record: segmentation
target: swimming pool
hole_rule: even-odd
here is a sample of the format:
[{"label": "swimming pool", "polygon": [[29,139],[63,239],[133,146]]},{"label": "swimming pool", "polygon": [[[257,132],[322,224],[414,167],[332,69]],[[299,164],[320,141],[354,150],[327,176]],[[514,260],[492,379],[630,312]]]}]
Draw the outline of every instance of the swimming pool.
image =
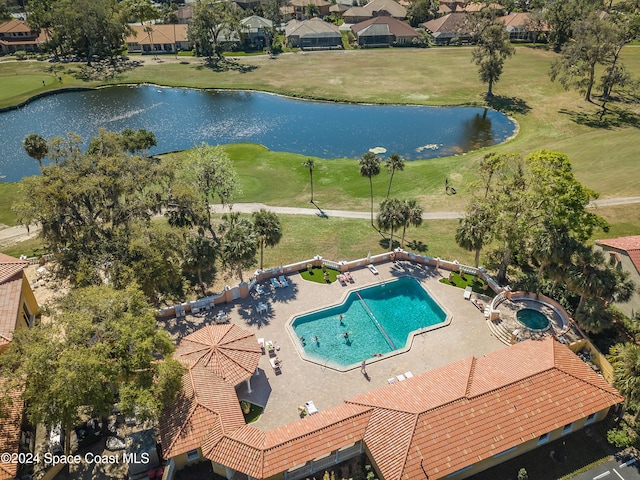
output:
[{"label": "swimming pool", "polygon": [[294,334],[306,357],[314,361],[339,368],[359,365],[362,360],[369,359],[405,348],[411,332],[420,331],[441,326],[448,316],[444,311],[419,283],[413,278],[404,277],[394,281],[351,292],[341,304],[292,318],[291,326]]},{"label": "swimming pool", "polygon": [[529,308],[523,308],[523,309],[516,311],[516,320],[528,328],[534,330],[544,330],[549,327],[550,323],[546,315],[542,313],[537,310]]}]

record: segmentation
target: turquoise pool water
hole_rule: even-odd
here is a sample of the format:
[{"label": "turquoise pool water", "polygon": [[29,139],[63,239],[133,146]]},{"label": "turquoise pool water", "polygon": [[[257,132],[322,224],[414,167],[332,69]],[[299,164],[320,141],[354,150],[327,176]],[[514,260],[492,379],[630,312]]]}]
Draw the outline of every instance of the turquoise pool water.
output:
[{"label": "turquoise pool water", "polygon": [[529,328],[535,330],[542,330],[546,329],[549,325],[549,321],[547,317],[542,313],[534,309],[524,308],[516,312],[516,318],[520,323]]},{"label": "turquoise pool water", "polygon": [[293,318],[291,325],[297,338],[303,337],[305,341],[302,347],[306,356],[323,363],[329,362],[341,367],[358,364],[365,359],[373,359],[374,355],[383,354],[404,348],[411,332],[436,325],[445,321],[447,315],[415,279],[405,277],[391,282],[351,292],[342,304]]}]

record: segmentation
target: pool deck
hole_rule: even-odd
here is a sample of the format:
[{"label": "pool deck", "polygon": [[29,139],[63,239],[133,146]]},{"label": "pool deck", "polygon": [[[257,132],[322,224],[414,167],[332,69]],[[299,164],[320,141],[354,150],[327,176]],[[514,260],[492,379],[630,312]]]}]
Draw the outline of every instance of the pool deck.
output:
[{"label": "pool deck", "polygon": [[[367,268],[351,271],[354,283],[342,287],[338,281],[327,285],[306,281],[297,274],[287,276],[289,287],[275,289],[267,282],[263,282],[264,295],[239,300],[235,303],[222,305],[220,309],[228,313],[231,322],[241,326],[279,347],[277,355],[282,362],[281,373],[275,374],[269,362],[268,353],[261,357],[257,373],[251,379],[251,393],[244,382],[236,388],[239,398],[265,407],[263,416],[252,425],[265,431],[299,419],[298,408],[311,399],[319,411],[340,404],[346,399],[388,384],[388,379],[408,371],[415,375],[469,356],[481,357],[486,354],[506,347],[490,332],[483,314],[469,301],[463,299],[464,290],[438,282],[443,276],[432,268],[405,262],[376,264],[379,274],[375,275]],[[419,281],[451,317],[449,325],[415,336],[409,350],[403,353],[367,359],[367,379],[358,367],[346,372],[340,372],[303,359],[296,344],[300,341],[291,335],[286,327],[293,316],[340,303],[349,291],[391,280],[402,276],[410,276]],[[201,316],[188,316],[177,323],[174,318],[166,326],[176,339],[206,325],[207,321]],[[267,304],[267,313],[257,314],[257,303]]]}]

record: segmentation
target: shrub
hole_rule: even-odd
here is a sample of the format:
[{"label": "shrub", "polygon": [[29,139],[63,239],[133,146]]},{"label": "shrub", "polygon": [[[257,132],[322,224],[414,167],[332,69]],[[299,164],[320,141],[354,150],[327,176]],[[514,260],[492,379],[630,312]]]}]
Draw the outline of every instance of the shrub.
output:
[{"label": "shrub", "polygon": [[630,446],[634,444],[638,438],[636,432],[622,425],[620,427],[608,430],[607,433],[607,441],[611,444],[619,448],[625,448]]},{"label": "shrub", "polygon": [[27,54],[26,51],[20,50],[18,52],[17,50],[14,54],[17,60],[24,60],[27,58]]}]

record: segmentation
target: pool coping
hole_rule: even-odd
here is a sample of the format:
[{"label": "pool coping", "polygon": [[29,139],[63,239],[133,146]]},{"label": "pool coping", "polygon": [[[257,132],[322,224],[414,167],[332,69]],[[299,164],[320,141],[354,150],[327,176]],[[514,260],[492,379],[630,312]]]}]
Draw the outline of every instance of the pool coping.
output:
[{"label": "pool coping", "polygon": [[367,364],[375,363],[384,360],[406,353],[412,349],[415,337],[450,325],[453,319],[453,315],[450,310],[442,305],[436,294],[428,290],[421,281],[410,275],[403,275],[391,280],[384,280],[365,286],[356,286],[355,284],[345,290],[337,303],[314,309],[299,312],[290,316],[287,320],[285,325],[285,329],[295,347],[297,353],[301,360],[310,363],[339,372],[346,372],[354,370],[361,367],[361,363],[359,362],[345,366],[338,365],[328,360],[320,359],[307,355],[301,345],[293,328],[292,324],[295,318],[315,312],[344,304],[348,295],[355,291],[362,290],[380,285],[397,282],[402,278],[410,278],[417,282],[419,286],[423,289],[445,314],[445,319],[437,324],[415,330],[409,332],[405,346],[399,349],[393,350],[378,357],[370,357],[365,359]]}]

